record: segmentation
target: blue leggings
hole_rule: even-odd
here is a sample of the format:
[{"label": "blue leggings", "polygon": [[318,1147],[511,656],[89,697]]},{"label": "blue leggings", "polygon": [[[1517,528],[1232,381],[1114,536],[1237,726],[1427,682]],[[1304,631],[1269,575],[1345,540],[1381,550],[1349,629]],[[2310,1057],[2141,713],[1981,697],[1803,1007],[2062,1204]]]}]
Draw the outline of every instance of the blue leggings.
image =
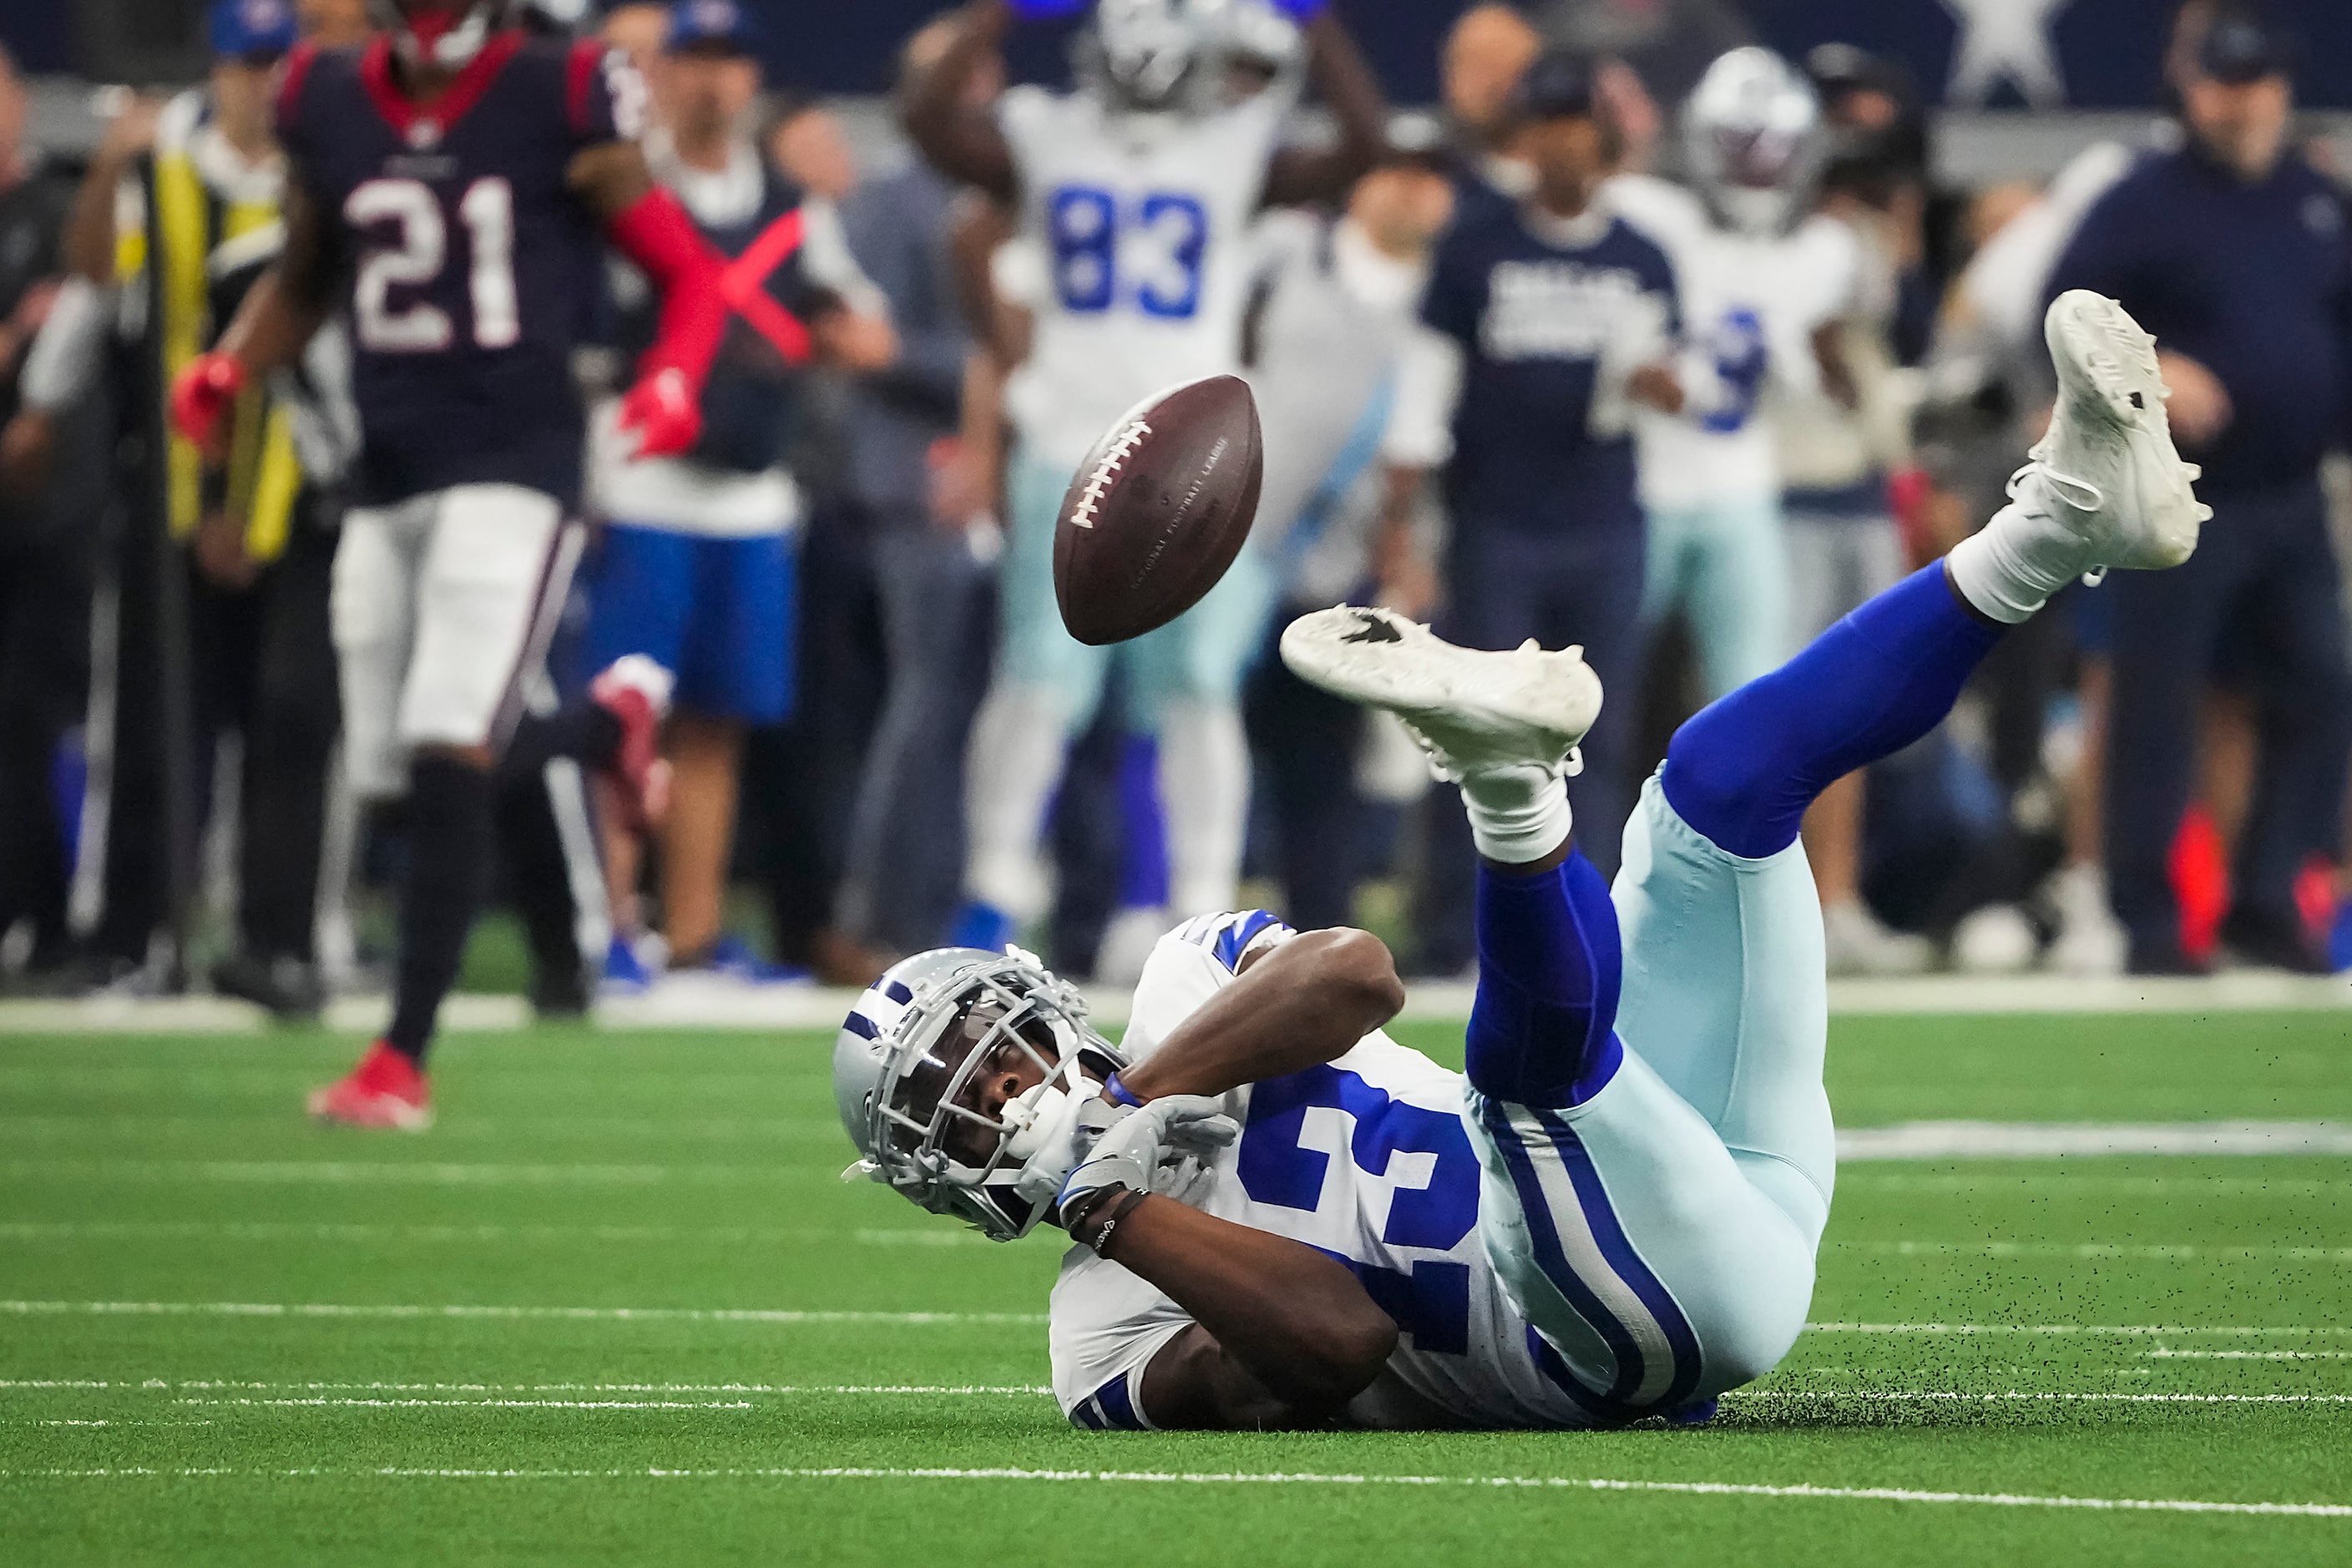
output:
[{"label": "blue leggings", "polygon": [[[1660,783],[1675,815],[1720,849],[1753,860],[1774,855],[1795,841],[1806,807],[1836,779],[1911,743],[1939,723],[2000,631],[1963,609],[1939,563],[1920,571],[1832,626],[1787,665],[1713,703],[1677,730]],[[1475,1089],[1493,1100],[1554,1110],[1583,1104],[1610,1081],[1623,1056],[1614,1027],[1623,965],[1616,913],[1602,879],[1579,851],[1557,868],[1533,876],[1514,876],[1482,864],[1476,896],[1479,982],[1467,1037],[1467,1075]]]}]

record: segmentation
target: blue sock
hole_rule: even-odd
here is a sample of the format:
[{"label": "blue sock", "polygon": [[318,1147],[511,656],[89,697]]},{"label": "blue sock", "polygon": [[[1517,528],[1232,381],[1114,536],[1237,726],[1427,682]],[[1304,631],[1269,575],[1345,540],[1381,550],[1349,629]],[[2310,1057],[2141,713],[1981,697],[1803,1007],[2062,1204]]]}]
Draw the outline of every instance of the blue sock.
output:
[{"label": "blue sock", "polygon": [[1477,872],[1476,910],[1479,979],[1466,1038],[1466,1073],[1474,1088],[1490,1099],[1545,1108],[1574,1106],[1590,1099],[1612,1078],[1623,1053],[1612,1028],[1620,994],[1622,961],[1619,930],[1606,884],[1581,853],[1573,853],[1560,866],[1535,876],[1510,876],[1482,864]]},{"label": "blue sock", "polygon": [[1719,700],[1679,728],[1670,746],[1661,784],[1668,802],[1684,821],[1720,848],[1743,858],[1767,858],[1795,841],[1805,809],[1832,782],[1911,743],[1938,724],[2001,631],[1970,616],[1948,584],[1941,562],[1919,571],[1829,628],[1788,664]]}]

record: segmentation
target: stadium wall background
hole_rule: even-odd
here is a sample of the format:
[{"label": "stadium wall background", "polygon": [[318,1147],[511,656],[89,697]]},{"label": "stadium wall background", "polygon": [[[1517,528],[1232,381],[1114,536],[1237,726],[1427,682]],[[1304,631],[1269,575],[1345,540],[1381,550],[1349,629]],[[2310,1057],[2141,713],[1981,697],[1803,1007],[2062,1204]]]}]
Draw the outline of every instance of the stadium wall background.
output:
[{"label": "stadium wall background", "polygon": [[[2043,37],[2064,89],[2064,106],[2084,110],[2151,107],[2158,100],[2159,37],[2171,0],[1653,0],[1645,7],[1672,18],[1702,12],[1742,14],[1759,40],[1793,54],[1830,39],[1857,44],[1909,62],[1933,93],[1941,93],[1970,16],[1992,25],[2041,3],[2052,11]],[[77,76],[91,81],[162,81],[191,78],[204,67],[198,0],[0,0],[0,36],[30,73]],[[772,80],[829,94],[872,94],[887,89],[898,45],[923,20],[943,7],[939,0],[745,0],[766,22]],[[1468,0],[1343,0],[1348,19],[1400,101],[1425,101],[1434,97],[1436,43]],[[2314,106],[2352,109],[2352,6],[2342,0],[2270,0],[2274,12],[2293,26],[2302,42],[2304,96]],[[1064,76],[1066,25],[1023,27],[1016,41],[1015,67],[1033,79]],[[1529,12],[1608,7],[1611,0],[1523,0]],[[1985,108],[2023,106],[2013,83],[1997,86]]]},{"label": "stadium wall background", "polygon": [[[1937,158],[1942,178],[1963,187],[2007,178],[2045,179],[2092,141],[2138,141],[2158,103],[2157,38],[2174,0],[2059,0],[2047,39],[2067,89],[2067,106],[2031,112],[2006,85],[1984,106],[1947,106],[1937,111]],[[101,122],[93,89],[102,84],[172,84],[195,79],[206,64],[199,38],[202,0],[0,0],[0,35],[33,81],[33,142],[72,160],[94,143]],[[745,0],[770,21],[772,81],[832,95],[867,167],[900,151],[883,92],[899,41],[943,0]],[[1736,7],[1765,40],[1794,52],[1833,38],[1853,42],[1906,58],[1938,90],[1946,83],[1963,13],[1993,14],[2032,0],[1658,0],[1664,12]],[[1436,43],[1468,0],[1341,0],[1399,102],[1433,100]],[[2352,168],[2352,5],[2343,0],[2274,0],[2304,39],[2303,96]],[[1016,68],[1033,80],[1065,79],[1069,26],[1022,28]],[[1531,11],[1580,0],[1524,0]]]}]

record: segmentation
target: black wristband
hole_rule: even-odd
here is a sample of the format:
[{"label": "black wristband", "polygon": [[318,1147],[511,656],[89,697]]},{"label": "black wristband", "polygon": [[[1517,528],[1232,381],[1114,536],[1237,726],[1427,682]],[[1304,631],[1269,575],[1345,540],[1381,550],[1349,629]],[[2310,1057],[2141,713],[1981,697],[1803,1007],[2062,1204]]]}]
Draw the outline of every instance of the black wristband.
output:
[{"label": "black wristband", "polygon": [[1121,1186],[1106,1189],[1110,1195],[1106,1201],[1090,1205],[1076,1223],[1081,1226],[1099,1213],[1105,1215],[1090,1238],[1079,1239],[1074,1225],[1071,1232],[1074,1240],[1080,1240],[1098,1256],[1102,1256],[1116,1228],[1144,1198],[1146,1194]]},{"label": "black wristband", "polygon": [[1101,1210],[1118,1195],[1130,1190],[1119,1184],[1100,1188],[1085,1195],[1079,1202],[1074,1212],[1066,1212],[1060,1216],[1065,1229],[1076,1241],[1077,1229],[1091,1216]]},{"label": "black wristband", "polygon": [[1149,1196],[1147,1193],[1130,1190],[1112,1206],[1111,1211],[1097,1228],[1091,1246],[1097,1257],[1104,1257],[1115,1230]]}]

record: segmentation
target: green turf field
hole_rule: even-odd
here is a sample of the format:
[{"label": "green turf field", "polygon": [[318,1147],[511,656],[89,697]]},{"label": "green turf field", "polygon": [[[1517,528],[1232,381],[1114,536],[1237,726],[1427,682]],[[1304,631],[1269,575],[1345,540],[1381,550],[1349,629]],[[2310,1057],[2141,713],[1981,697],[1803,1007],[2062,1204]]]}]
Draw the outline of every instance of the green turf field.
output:
[{"label": "green turf field", "polygon": [[[298,1092],[347,1065],[352,1042],[307,1035],[199,1038],[0,1036],[0,1562],[1078,1563],[2352,1563],[2352,1161],[2314,1156],[1854,1163],[1843,1172],[1811,1331],[1780,1373],[1706,1429],[1553,1435],[1204,1436],[1077,1433],[1042,1392],[1050,1240],[998,1248],[835,1175],[850,1153],[834,1119],[823,1038],[545,1032],[453,1037],[440,1063],[441,1125],[424,1138],[331,1133],[300,1122]],[[2352,1119],[2352,1019],[2340,1014],[1837,1021],[1832,1085],[1842,1121]],[[2049,1505],[2053,1500],[2336,1506],[2332,1514]],[[1448,1029],[1399,1031],[1444,1053]]]}]

